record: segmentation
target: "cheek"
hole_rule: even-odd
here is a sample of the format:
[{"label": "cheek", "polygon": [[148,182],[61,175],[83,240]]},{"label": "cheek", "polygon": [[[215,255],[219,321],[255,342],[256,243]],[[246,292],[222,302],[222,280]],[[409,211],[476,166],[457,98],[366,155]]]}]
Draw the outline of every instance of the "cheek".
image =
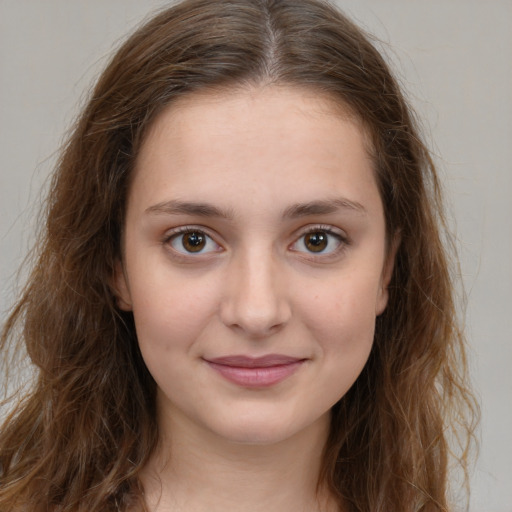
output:
[{"label": "cheek", "polygon": [[138,341],[142,356],[149,371],[155,380],[159,388],[163,389],[167,396],[179,397],[186,394],[190,377],[187,373],[187,364],[191,356],[194,361],[198,353],[199,340],[204,332],[215,310],[213,294],[207,292],[207,287],[200,293],[193,293],[196,289],[176,280],[173,286],[144,286],[142,293],[134,293],[133,311]]},{"label": "cheek", "polygon": [[304,297],[302,301],[302,309],[305,323],[313,330],[319,334],[318,340],[330,340],[342,338],[344,343],[361,341],[368,337],[373,338],[376,316],[375,311],[379,293],[378,279],[363,279],[354,277],[353,279],[333,279],[328,283],[311,298]]},{"label": "cheek", "polygon": [[315,336],[323,353],[326,358],[334,358],[342,361],[343,365],[349,367],[353,364],[359,366],[358,361],[365,361],[373,343],[375,324],[375,308],[361,307],[358,300],[349,299],[345,301],[340,301],[322,309],[321,320],[314,325]]},{"label": "cheek", "polygon": [[183,280],[176,276],[171,278],[154,280],[148,279],[136,284],[132,287],[133,311],[138,338],[142,350],[154,350],[170,351],[192,345],[216,311],[216,297],[215,288],[211,286],[194,286],[193,282]]},{"label": "cheek", "polygon": [[311,397],[314,403],[323,404],[323,409],[329,409],[345,396],[356,381],[368,360],[373,344],[375,320],[371,320],[360,323],[353,322],[339,326],[332,324],[328,332],[321,332],[322,339],[320,372],[317,377],[319,385],[315,389]]},{"label": "cheek", "polygon": [[304,306],[304,323],[315,339],[318,350],[317,356],[322,362],[323,374],[319,377],[324,383],[326,388],[331,389],[331,402],[336,402],[345,394],[355,381],[365,365],[370,353],[373,343],[376,317],[375,312],[375,304],[377,292],[374,282],[359,282],[349,283],[345,281],[345,286],[330,287],[317,295]]}]

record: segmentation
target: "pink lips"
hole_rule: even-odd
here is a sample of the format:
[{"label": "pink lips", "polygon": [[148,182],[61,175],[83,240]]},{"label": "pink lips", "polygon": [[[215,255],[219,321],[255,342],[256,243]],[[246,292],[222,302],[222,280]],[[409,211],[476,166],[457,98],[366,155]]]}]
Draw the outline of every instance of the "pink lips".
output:
[{"label": "pink lips", "polygon": [[241,386],[256,388],[261,387],[268,387],[276,384],[284,380],[296,372],[306,360],[277,354],[271,354],[263,357],[255,358],[238,355],[209,359],[204,359],[209,366],[227,380]]}]

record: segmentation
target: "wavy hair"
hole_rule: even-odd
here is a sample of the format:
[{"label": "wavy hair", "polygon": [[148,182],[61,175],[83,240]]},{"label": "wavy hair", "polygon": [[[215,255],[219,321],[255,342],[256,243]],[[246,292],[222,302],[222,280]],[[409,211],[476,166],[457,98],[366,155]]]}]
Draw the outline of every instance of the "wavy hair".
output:
[{"label": "wavy hair", "polygon": [[368,37],[339,11],[321,0],[186,0],[159,13],[135,32],[119,49],[99,79],[62,152],[52,180],[45,208],[46,223],[41,231],[30,276],[4,328],[1,340],[3,355],[24,347],[36,371],[32,387],[18,396],[0,431],[0,507],[2,511],[60,512],[125,510],[137,503],[143,508],[143,490],[138,477],[158,439],[155,409],[155,384],[139,353],[132,315],[119,310],[109,285],[120,250],[120,240],[131,173],[141,142],[155,117],[177,98],[200,91],[273,84],[306,88],[331,97],[361,120],[368,134],[377,180],[384,206],[388,237],[400,235],[388,306],[377,320],[374,346],[364,370],[350,390],[334,407],[319,482],[326,484],[347,512],[438,512],[450,510],[447,486],[452,439],[461,441],[456,461],[465,469],[477,408],[467,384],[464,338],[457,319],[451,265],[456,261],[445,224],[440,186],[429,152],[421,141],[412,113],[391,71]]}]

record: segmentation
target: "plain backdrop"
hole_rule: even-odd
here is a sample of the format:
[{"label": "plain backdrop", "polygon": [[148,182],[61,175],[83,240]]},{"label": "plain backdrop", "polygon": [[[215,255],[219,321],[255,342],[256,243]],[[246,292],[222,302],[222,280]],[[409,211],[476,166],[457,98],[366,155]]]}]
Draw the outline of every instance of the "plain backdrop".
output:
[{"label": "plain backdrop", "polygon": [[[471,504],[471,512],[512,512],[512,118],[512,0],[338,0],[338,4],[361,25],[377,36],[423,122],[427,141],[433,149],[446,189],[452,225],[457,234],[463,279],[468,296],[467,331],[471,347],[471,366],[476,389],[482,404],[481,455],[474,470]],[[14,296],[16,270],[31,244],[41,188],[51,170],[60,144],[89,88],[112,50],[128,32],[153,10],[167,4],[159,0],[0,0],[0,311],[3,318]]]}]

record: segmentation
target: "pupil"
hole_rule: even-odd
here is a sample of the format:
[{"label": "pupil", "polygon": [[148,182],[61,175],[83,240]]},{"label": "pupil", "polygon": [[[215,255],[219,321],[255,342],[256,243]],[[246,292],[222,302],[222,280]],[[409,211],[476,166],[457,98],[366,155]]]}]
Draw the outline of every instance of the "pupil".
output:
[{"label": "pupil", "polygon": [[185,249],[189,252],[198,252],[205,247],[205,237],[202,233],[196,232],[192,232],[184,235],[183,238],[183,245]]},{"label": "pupil", "polygon": [[306,235],[305,243],[308,249],[313,252],[321,252],[326,248],[328,243],[328,239],[327,235],[323,232],[316,232]]}]

